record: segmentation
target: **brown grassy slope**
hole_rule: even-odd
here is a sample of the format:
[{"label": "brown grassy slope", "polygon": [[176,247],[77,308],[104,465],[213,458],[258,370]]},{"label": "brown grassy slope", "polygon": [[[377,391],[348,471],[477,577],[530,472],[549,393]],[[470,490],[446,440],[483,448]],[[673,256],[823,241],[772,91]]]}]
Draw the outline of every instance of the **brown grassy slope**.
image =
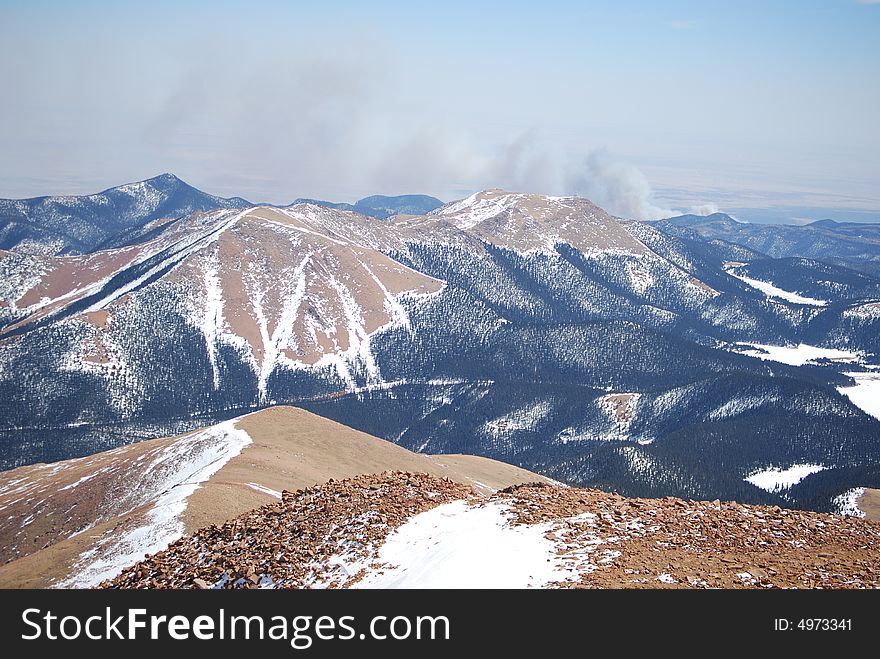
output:
[{"label": "brown grassy slope", "polygon": [[867,519],[872,520],[880,520],[880,490],[866,488],[864,493],[857,503],[858,508],[865,513]]},{"label": "brown grassy slope", "polygon": [[[483,493],[514,484],[545,479],[528,471],[489,459],[470,456],[423,456],[298,408],[276,406],[241,418],[236,422],[254,441],[191,495],[183,519],[186,534],[211,524],[218,524],[276,499],[271,495],[253,488],[252,483],[276,491],[303,488],[330,480],[389,470],[431,473],[473,487]],[[80,554],[127,527],[142,522],[153,502],[132,500],[125,506],[117,494],[125,484],[138,483],[143,476],[138,470],[150,460],[137,458],[154,455],[187,435],[146,441],[79,459],[53,465],[34,465],[0,473],[0,487],[10,486],[0,495],[4,524],[0,524],[0,556],[7,564],[0,566],[0,588],[45,587],[70,573]],[[72,534],[94,519],[102,520],[100,524],[78,535]],[[70,489],[62,489],[103,469],[99,474]],[[33,521],[23,527],[21,523],[36,512]]]}]

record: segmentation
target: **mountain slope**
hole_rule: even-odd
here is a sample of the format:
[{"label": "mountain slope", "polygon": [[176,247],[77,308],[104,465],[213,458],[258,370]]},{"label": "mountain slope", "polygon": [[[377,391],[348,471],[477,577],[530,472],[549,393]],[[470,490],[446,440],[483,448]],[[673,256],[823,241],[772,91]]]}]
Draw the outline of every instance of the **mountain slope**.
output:
[{"label": "mountain slope", "polygon": [[[351,366],[370,376],[376,369],[365,346],[369,336],[382,326],[407,323],[406,313],[397,298],[403,294],[422,295],[437,291],[442,283],[404,266],[368,246],[368,239],[355,240],[343,234],[357,233],[352,223],[365,221],[361,216],[342,213],[349,226],[336,230],[340,212],[304,205],[286,209],[262,207],[240,211],[221,211],[188,217],[145,244],[76,257],[43,259],[38,277],[22,273],[26,285],[11,291],[3,310],[12,317],[0,336],[25,336],[51,324],[69,320],[78,328],[73,358],[87,367],[115,378],[116,370],[130,367],[120,356],[147,315],[179,312],[181,320],[201,332],[212,375],[211,389],[218,392],[228,353],[246,362],[256,382],[255,402],[265,400],[267,381],[280,363],[294,369],[311,365],[344,382],[352,382]],[[138,309],[136,292],[145,288],[162,293],[160,308]],[[135,404],[129,381],[118,405]],[[349,363],[339,358],[348,354]]]},{"label": "mountain slope", "polygon": [[129,241],[134,236],[160,225],[165,221],[196,212],[224,208],[246,208],[251,203],[241,198],[221,198],[199,191],[173,175],[167,173],[149,179],[112,188],[93,195],[41,197],[20,200],[0,199],[0,249],[36,254],[51,255],[87,253],[103,246],[113,246],[113,240],[123,233]]},{"label": "mountain slope", "polygon": [[546,479],[513,466],[478,457],[416,455],[400,447],[295,408],[275,407],[181,436],[147,441],[84,458],[48,465],[37,465],[4,472],[0,481],[0,505],[5,510],[0,526],[0,587],[96,584],[144,555],[163,549],[172,541],[199,528],[223,522],[280,497],[281,490],[303,488],[327,481],[394,469],[428,473],[463,484],[461,490],[487,493],[512,484]]}]

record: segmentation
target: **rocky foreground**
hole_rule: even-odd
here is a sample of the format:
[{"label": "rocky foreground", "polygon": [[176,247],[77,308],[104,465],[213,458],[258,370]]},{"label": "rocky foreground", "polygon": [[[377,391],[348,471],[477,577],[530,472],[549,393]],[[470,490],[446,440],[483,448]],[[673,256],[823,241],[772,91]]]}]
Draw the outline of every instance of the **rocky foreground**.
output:
[{"label": "rocky foreground", "polygon": [[[545,551],[547,566],[536,565],[531,585],[548,587],[621,588],[877,588],[880,584],[880,523],[855,518],[725,502],[631,499],[595,490],[534,484],[511,487],[485,497],[467,486],[426,474],[388,472],[376,475],[366,475],[283,494],[282,501],[257,508],[220,526],[209,526],[134,565],[101,586],[108,588],[249,588],[351,587],[389,583],[413,585],[425,584],[407,577],[450,567],[441,564],[466,537],[456,538],[453,531],[463,514],[481,514],[491,507],[500,511],[499,546],[473,550],[474,573],[481,573],[480,560],[488,566],[509,565],[512,573]],[[522,542],[527,536],[535,546],[523,553]],[[518,543],[507,543],[502,533],[514,534]],[[391,582],[382,581],[384,573],[397,574]]]}]

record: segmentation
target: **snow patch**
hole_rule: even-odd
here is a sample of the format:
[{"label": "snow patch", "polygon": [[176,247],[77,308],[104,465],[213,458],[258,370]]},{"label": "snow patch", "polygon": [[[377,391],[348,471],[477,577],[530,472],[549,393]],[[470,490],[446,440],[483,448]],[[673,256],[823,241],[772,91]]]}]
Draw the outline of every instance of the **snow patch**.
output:
[{"label": "snow patch", "polygon": [[865,488],[853,488],[832,499],[832,502],[839,515],[862,518],[866,517],[866,513],[858,507],[858,502],[865,493]]},{"label": "snow patch", "polygon": [[789,489],[800,482],[809,475],[823,471],[827,468],[821,465],[807,464],[796,464],[786,469],[771,467],[748,476],[743,480],[771,493],[776,493]]},{"label": "snow patch", "polygon": [[845,310],[842,315],[848,318],[856,318],[866,322],[880,317],[880,302],[869,302],[871,303],[862,304],[851,307]]},{"label": "snow patch", "polygon": [[222,289],[219,276],[219,265],[215,256],[209,262],[204,269],[204,282],[206,293],[205,308],[202,323],[202,331],[204,335],[208,354],[213,376],[213,384],[215,391],[220,389],[220,374],[217,361],[217,351],[216,344],[224,328],[223,308],[224,304]]},{"label": "snow patch", "polygon": [[838,387],[838,391],[849,398],[852,403],[873,417],[880,419],[880,373],[874,372],[851,372],[846,374],[856,381],[855,386]]},{"label": "snow patch", "polygon": [[752,395],[745,395],[732,398],[708,413],[705,417],[709,420],[718,420],[733,417],[748,411],[760,408],[765,405],[778,403],[782,401],[779,396],[773,395],[756,396]]},{"label": "snow patch", "polygon": [[354,586],[358,588],[511,588],[543,587],[550,583],[577,578],[577,572],[563,568],[554,543],[544,535],[552,528],[552,524],[513,525],[507,520],[505,506],[495,503],[476,506],[464,501],[454,501],[416,515],[387,538],[379,551],[378,561],[387,564],[386,568],[370,568],[365,577]]},{"label": "snow patch", "polygon": [[497,197],[486,197],[482,191],[457,202],[454,202],[432,212],[431,214],[447,216],[456,216],[450,220],[460,229],[468,230],[485,221],[498,215],[515,203],[519,196],[510,194]]},{"label": "snow patch", "polygon": [[828,306],[828,301],[822,300],[801,295],[795,292],[786,291],[775,286],[771,283],[754,279],[728,271],[728,274],[740,280],[763,293],[768,297],[773,298],[779,298],[797,304],[816,306]]},{"label": "snow patch", "polygon": [[794,366],[801,366],[822,359],[827,359],[840,362],[861,362],[865,357],[864,353],[830,348],[824,348],[801,343],[796,346],[778,346],[763,344],[739,342],[735,345],[743,347],[736,351],[764,360],[774,361]]},{"label": "snow patch", "polygon": [[275,490],[253,482],[248,482],[247,486],[257,491],[271,496],[275,498],[280,500],[282,496],[281,492]]},{"label": "snow patch", "polygon": [[549,401],[537,401],[486,423],[485,428],[486,432],[496,437],[516,430],[535,430],[538,426],[550,413],[552,408]]},{"label": "snow patch", "polygon": [[86,482],[98,476],[102,473],[109,471],[109,468],[104,468],[96,471],[80,478],[76,481],[58,489],[61,491],[72,489],[84,482]]}]

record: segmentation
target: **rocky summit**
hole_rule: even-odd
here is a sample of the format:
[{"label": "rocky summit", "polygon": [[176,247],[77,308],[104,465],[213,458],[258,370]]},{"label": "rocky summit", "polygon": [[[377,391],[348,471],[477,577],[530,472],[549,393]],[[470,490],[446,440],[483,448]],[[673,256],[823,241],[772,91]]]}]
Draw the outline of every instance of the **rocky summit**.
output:
[{"label": "rocky summit", "polygon": [[880,559],[873,550],[880,540],[880,523],[862,519],[730,502],[629,498],[606,492],[536,483],[509,487],[489,495],[440,477],[400,471],[330,481],[320,486],[283,493],[281,501],[261,507],[220,525],[208,526],[133,565],[101,586],[108,588],[185,588],[416,587],[428,585],[461,586],[596,588],[873,588],[880,586]]}]

